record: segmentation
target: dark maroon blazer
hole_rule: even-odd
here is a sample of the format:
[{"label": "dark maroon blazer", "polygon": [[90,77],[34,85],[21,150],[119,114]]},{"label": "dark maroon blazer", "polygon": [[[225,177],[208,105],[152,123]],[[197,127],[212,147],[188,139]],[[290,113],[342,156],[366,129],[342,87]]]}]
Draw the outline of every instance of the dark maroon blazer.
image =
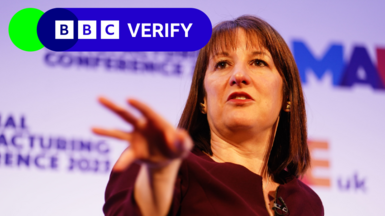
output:
[{"label": "dark maroon blazer", "polygon": [[[220,216],[224,215],[235,216],[247,216],[251,215],[262,216],[269,216],[265,203],[262,188],[262,178],[241,165],[230,163],[217,163],[198,149],[195,148],[182,163],[177,177],[172,204],[168,215],[173,216],[197,216],[213,215]],[[110,216],[141,215],[140,211],[135,202],[133,191],[135,181],[139,171],[139,165],[133,164],[125,172],[112,172],[107,187],[105,195],[105,204],[103,208],[104,214]],[[324,216],[324,211],[321,200],[313,190],[296,178],[291,176],[286,172],[284,172],[281,179],[281,184],[278,189],[277,197],[281,197],[288,209],[286,216]],[[278,198],[277,203],[282,206],[283,204]]]}]

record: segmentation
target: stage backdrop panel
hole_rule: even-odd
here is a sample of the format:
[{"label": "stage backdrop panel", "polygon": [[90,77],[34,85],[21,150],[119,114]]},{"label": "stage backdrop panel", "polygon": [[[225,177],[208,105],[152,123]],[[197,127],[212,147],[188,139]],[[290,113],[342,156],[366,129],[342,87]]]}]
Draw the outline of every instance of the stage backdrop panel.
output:
[{"label": "stage backdrop panel", "polygon": [[0,6],[0,47],[0,83],[0,215],[68,216],[73,215],[102,215],[105,188],[112,166],[128,144],[96,136],[90,132],[91,125],[130,130],[129,126],[99,105],[96,99],[103,94],[125,107],[125,98],[134,97],[144,101],[176,126],[186,101],[197,52],[181,53],[166,53],[70,52],[66,53],[54,52],[45,49],[35,52],[24,52],[14,46],[8,36],[8,24],[13,15],[22,8],[33,7],[44,11],[58,7],[192,7],[202,10],[208,15],[213,24],[247,14],[259,16],[268,22],[280,32],[294,53],[300,72],[306,99],[309,133],[309,144],[313,159],[313,165],[303,180],[317,192],[323,201],[326,215],[379,215],[384,188],[381,184],[385,179],[381,166],[385,149],[383,132],[385,99],[385,30],[383,26],[385,3],[381,1],[274,1],[162,1],[148,0],[139,2],[118,0],[105,2],[100,0],[36,1],[19,0],[5,3]]}]

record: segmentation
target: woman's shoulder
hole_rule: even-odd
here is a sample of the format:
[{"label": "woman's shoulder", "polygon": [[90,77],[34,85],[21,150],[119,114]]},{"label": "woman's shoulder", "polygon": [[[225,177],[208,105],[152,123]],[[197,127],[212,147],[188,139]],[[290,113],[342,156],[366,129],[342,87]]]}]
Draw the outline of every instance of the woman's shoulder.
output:
[{"label": "woman's shoulder", "polygon": [[280,187],[279,192],[286,202],[286,198],[290,204],[292,209],[300,209],[305,212],[313,212],[316,216],[320,215],[324,215],[324,208],[321,200],[317,193],[310,187],[304,183],[299,179],[289,174],[288,172],[284,171],[282,175],[282,179],[284,179],[284,183]]},{"label": "woman's shoulder", "polygon": [[317,213],[317,215],[324,215],[324,209],[322,201],[316,192],[310,187],[301,181],[302,180],[297,179],[298,184],[301,189],[306,196],[309,203],[312,207],[313,211]]}]

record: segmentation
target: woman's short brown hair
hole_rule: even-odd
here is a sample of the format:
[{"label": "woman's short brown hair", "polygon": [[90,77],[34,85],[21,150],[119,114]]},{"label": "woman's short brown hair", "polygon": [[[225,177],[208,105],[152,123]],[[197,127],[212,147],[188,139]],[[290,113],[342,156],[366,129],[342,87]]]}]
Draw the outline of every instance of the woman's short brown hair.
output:
[{"label": "woman's short brown hair", "polygon": [[214,54],[226,49],[236,49],[237,29],[241,28],[246,31],[247,41],[253,46],[258,46],[263,47],[269,51],[273,59],[274,63],[282,78],[283,82],[283,99],[282,104],[286,104],[288,100],[291,102],[291,111],[287,113],[281,110],[280,119],[274,142],[270,142],[270,147],[271,151],[266,153],[265,160],[265,165],[262,173],[268,173],[277,181],[278,175],[283,169],[297,177],[303,175],[310,164],[310,157],[307,142],[307,138],[306,115],[303,94],[298,70],[293,55],[285,42],[278,32],[267,23],[261,19],[253,16],[242,16],[232,21],[225,21],[220,23],[213,28],[212,37],[206,46],[200,50],[195,67],[193,78],[188,98],[178,126],[187,130],[194,141],[196,147],[205,152],[212,155],[210,140],[210,130],[206,115],[202,114],[200,110],[200,104],[205,96],[205,90],[203,84],[210,57]]}]

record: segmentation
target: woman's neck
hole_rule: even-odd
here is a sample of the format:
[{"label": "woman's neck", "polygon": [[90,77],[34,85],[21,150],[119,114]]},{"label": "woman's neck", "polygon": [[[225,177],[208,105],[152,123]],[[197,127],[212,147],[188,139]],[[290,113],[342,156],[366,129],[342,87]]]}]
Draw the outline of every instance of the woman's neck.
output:
[{"label": "woman's neck", "polygon": [[[241,165],[245,167],[256,174],[261,175],[262,168],[264,164],[265,156],[268,149],[271,136],[271,129],[257,135],[248,138],[244,136],[244,139],[238,140],[227,139],[219,133],[213,130],[211,132],[211,147],[213,154],[211,157],[214,161],[219,162],[229,162]],[[228,135],[225,137],[239,137],[236,135],[232,136]]]}]

